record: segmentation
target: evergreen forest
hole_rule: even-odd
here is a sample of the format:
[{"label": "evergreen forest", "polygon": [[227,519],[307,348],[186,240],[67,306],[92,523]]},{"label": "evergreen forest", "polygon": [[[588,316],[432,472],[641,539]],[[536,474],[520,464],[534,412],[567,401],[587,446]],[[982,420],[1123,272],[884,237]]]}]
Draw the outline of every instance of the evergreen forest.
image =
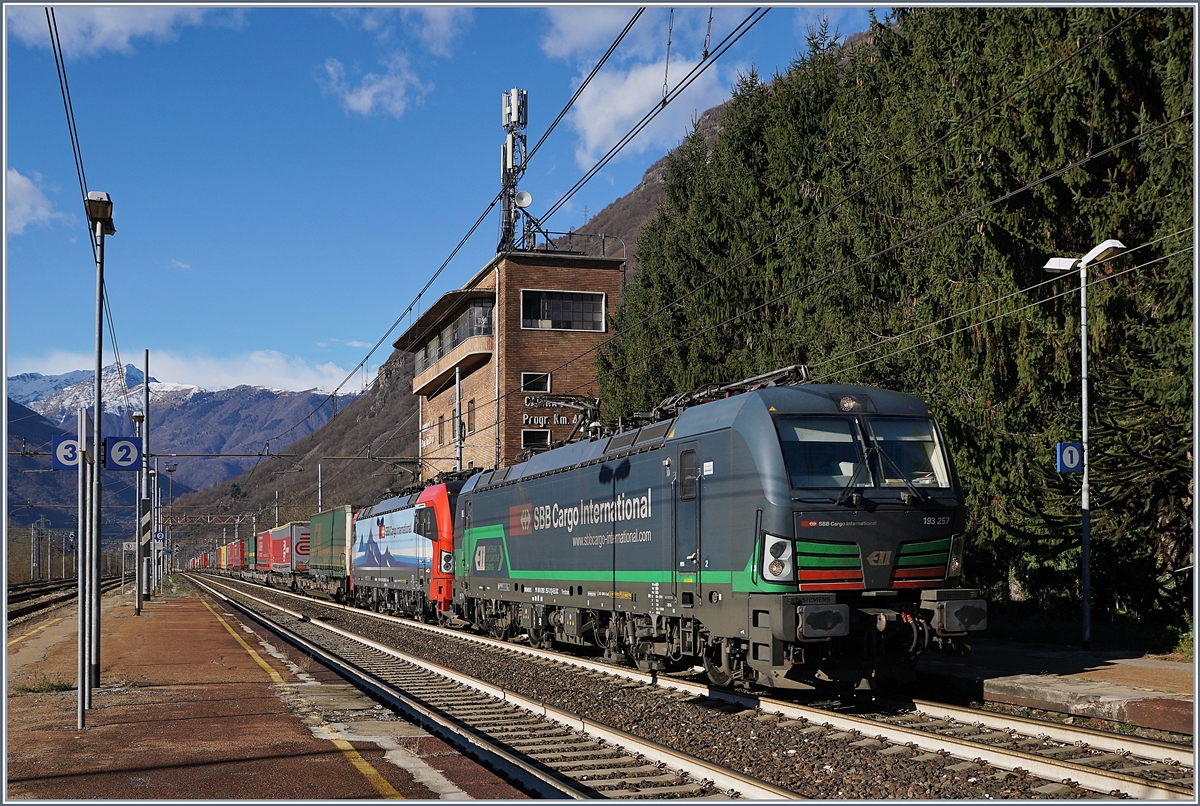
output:
[{"label": "evergreen forest", "polygon": [[794,364],[808,364],[815,382],[886,387],[920,396],[940,418],[969,504],[966,581],[996,603],[1025,602],[1049,614],[1080,612],[1081,474],[1056,472],[1055,443],[1081,440],[1080,272],[1049,274],[1042,268],[1052,256],[1079,258],[1104,240],[1119,239],[1128,251],[1088,268],[1088,343],[1092,609],[1096,617],[1190,623],[1192,596],[1194,81],[1192,8],[988,8],[895,9],[846,44],[827,25],[810,31],[806,47],[782,76],[742,75],[712,143],[694,132],[669,156],[664,200],[638,240],[638,265],[597,362],[609,418],[628,417],[678,392],[738,380]]}]

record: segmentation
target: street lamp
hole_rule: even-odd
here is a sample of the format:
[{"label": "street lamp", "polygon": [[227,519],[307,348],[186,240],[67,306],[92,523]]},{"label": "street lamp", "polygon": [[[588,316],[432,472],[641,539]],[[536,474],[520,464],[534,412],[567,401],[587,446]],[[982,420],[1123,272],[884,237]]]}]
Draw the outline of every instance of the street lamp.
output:
[{"label": "street lamp", "polygon": [[92,520],[90,562],[89,606],[92,614],[90,623],[92,664],[91,675],[94,687],[99,685],[100,629],[100,595],[99,591],[100,553],[102,542],[102,490],[100,466],[100,455],[102,440],[102,365],[104,266],[104,237],[116,233],[112,218],[113,206],[109,195],[102,191],[89,191],[85,200],[85,208],[97,240],[96,263],[96,351],[95,355],[93,453],[95,464],[92,488]]},{"label": "street lamp", "polygon": [[1126,247],[1118,240],[1110,239],[1099,244],[1081,258],[1053,257],[1045,264],[1044,269],[1051,273],[1065,272],[1078,267],[1080,276],[1081,322],[1082,451],[1082,481],[1081,504],[1082,535],[1081,546],[1082,608],[1082,646],[1087,651],[1091,651],[1090,568],[1090,514],[1089,491],[1088,392],[1087,359],[1087,269],[1092,263],[1105,261],[1125,251]]}]

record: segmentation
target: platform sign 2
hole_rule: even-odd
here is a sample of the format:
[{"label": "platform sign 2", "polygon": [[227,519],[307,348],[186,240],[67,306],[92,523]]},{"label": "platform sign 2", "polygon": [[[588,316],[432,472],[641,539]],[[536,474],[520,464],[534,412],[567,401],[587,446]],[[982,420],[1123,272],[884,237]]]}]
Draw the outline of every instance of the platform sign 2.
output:
[{"label": "platform sign 2", "polygon": [[1057,472],[1082,472],[1082,443],[1074,442],[1059,442],[1056,447],[1057,467]]},{"label": "platform sign 2", "polygon": [[104,467],[108,470],[128,470],[135,471],[140,469],[140,460],[141,456],[140,439],[135,437],[110,437],[105,439],[105,456]]},{"label": "platform sign 2", "polygon": [[78,439],[73,436],[65,435],[52,438],[51,465],[53,470],[69,470],[78,467],[80,456]]}]

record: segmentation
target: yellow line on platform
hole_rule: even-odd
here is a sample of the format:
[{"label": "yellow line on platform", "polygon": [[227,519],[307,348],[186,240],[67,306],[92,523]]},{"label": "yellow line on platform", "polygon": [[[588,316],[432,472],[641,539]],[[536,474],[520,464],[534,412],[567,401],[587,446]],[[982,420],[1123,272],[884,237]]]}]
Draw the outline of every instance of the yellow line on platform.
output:
[{"label": "yellow line on platform", "polygon": [[[319,728],[333,744],[376,790],[384,799],[406,799],[376,769],[359,754],[349,742],[337,737],[322,723]],[[203,604],[246,651],[259,666],[267,672],[273,682],[282,686],[288,686],[275,669],[265,662],[262,658],[205,600],[201,599]]]},{"label": "yellow line on platform", "polygon": [[8,641],[7,646],[11,647],[23,640],[32,636],[39,632],[64,620],[64,617],[60,617],[35,628],[29,632]]}]

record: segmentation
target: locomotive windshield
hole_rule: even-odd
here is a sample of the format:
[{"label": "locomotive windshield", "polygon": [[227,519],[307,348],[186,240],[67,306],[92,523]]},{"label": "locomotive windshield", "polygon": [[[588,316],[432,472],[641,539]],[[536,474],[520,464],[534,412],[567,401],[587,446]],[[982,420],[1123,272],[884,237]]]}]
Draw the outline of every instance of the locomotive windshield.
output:
[{"label": "locomotive windshield", "polygon": [[863,487],[905,487],[911,485],[923,487],[949,488],[950,480],[947,465],[932,419],[919,417],[786,415],[775,418],[792,489]]}]

